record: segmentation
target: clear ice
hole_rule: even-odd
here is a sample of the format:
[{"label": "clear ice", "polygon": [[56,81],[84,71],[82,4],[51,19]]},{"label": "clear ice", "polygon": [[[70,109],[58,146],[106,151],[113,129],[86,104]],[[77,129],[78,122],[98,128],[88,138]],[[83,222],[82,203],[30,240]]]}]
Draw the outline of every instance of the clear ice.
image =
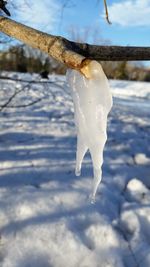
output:
[{"label": "clear ice", "polygon": [[112,97],[109,86],[107,78],[101,66],[98,62],[93,60],[89,65],[89,70],[91,78],[87,79],[84,75],[77,71],[69,69],[66,75],[67,81],[70,87],[74,105],[75,121],[77,132],[77,140],[76,163],[75,173],[78,177],[81,173],[81,167],[84,156],[88,149],[89,149],[91,155],[93,166],[93,172],[94,176],[92,192],[91,197],[91,202],[94,202],[98,186],[101,181],[102,175],[103,154],[104,146],[106,142],[107,138],[107,116],[111,109],[112,105]]}]

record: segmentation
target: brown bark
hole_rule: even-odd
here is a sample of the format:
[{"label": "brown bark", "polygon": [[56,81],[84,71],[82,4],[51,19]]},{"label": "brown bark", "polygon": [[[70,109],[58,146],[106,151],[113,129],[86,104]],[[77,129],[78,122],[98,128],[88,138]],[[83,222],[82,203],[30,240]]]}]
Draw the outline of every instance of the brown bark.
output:
[{"label": "brown bark", "polygon": [[65,64],[69,67],[76,68],[74,69],[79,69],[81,68],[82,60],[84,60],[83,56],[75,52],[69,44],[69,41],[68,41],[61,37],[57,36],[53,36],[39,31],[19,23],[7,18],[0,16],[0,31],[27,44],[34,48],[37,48],[44,52],[45,52],[57,60]]},{"label": "brown bark", "polygon": [[0,16],[0,31],[29,45],[33,47],[33,48],[37,48],[45,52],[57,60],[63,63],[67,66],[81,71],[91,60],[113,61],[132,60],[150,60],[150,47],[138,47],[106,46],[100,46],[74,42],[68,40],[62,37],[50,35],[34,29],[19,23],[7,18]]}]

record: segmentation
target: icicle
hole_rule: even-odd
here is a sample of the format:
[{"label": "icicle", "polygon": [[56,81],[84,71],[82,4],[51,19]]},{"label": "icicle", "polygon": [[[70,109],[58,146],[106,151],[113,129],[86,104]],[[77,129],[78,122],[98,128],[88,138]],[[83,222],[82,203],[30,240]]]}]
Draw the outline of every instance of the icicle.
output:
[{"label": "icicle", "polygon": [[92,204],[95,200],[96,192],[102,176],[102,171],[101,169],[103,161],[103,152],[105,143],[107,139],[107,118],[108,114],[111,109],[112,105],[112,96],[109,87],[108,81],[104,73],[100,64],[96,61],[91,61],[88,67],[88,72],[90,79],[88,79],[83,75],[79,72],[75,70],[67,70],[67,80],[70,86],[73,100],[74,104],[75,120],[77,131],[77,142],[76,163],[75,175],[79,176],[81,172],[81,167],[84,156],[88,149],[89,149],[91,155],[93,166],[93,170],[94,176],[92,193],[91,200]]}]

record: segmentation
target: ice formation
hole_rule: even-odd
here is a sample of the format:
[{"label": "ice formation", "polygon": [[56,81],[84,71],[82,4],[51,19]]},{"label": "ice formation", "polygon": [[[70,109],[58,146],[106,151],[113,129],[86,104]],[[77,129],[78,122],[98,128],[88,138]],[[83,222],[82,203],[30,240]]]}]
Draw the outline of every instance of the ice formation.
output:
[{"label": "ice formation", "polygon": [[94,203],[97,189],[102,177],[102,173],[103,153],[104,146],[107,139],[107,118],[108,114],[111,109],[112,105],[112,97],[107,79],[100,64],[96,61],[92,60],[88,66],[88,70],[89,79],[79,72],[75,70],[68,70],[66,76],[70,87],[74,105],[75,121],[76,126],[77,130],[77,140],[76,163],[76,167],[75,172],[76,176],[79,176],[81,172],[81,166],[84,156],[88,149],[89,149],[91,155],[93,166],[93,172],[94,176],[92,192],[91,198]]}]

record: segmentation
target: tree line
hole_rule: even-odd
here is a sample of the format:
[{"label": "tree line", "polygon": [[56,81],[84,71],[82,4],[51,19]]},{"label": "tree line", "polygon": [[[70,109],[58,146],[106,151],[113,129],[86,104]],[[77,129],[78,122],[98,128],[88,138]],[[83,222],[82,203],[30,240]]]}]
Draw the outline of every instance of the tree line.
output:
[{"label": "tree line", "polygon": [[[6,51],[0,51],[0,70],[19,72],[40,73],[43,71],[47,71],[48,73],[65,74],[66,70],[66,66],[61,63],[50,57],[44,53],[36,49],[31,48],[26,45],[16,45],[11,47]],[[101,63],[108,78],[114,79],[129,80],[150,81],[150,69],[146,68],[141,64],[137,65],[132,63],[132,64],[127,61],[120,61],[116,62],[106,61],[101,62]]]}]

